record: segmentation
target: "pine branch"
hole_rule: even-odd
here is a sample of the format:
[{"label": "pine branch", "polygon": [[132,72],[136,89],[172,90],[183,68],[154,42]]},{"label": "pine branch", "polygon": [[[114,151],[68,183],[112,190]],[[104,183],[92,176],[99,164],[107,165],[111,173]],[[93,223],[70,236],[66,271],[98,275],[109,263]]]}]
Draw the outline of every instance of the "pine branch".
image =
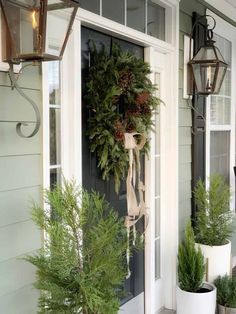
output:
[{"label": "pine branch", "polygon": [[47,233],[44,248],[40,250],[34,255],[26,256],[26,260],[37,267],[37,279],[35,287],[42,292],[39,301],[39,313],[114,314],[119,310],[119,293],[126,274],[125,256],[127,239],[123,219],[119,218],[117,214],[101,196],[95,192],[89,193],[85,191],[81,191],[76,187],[74,182],[64,182],[64,188],[57,187],[52,191],[46,191],[45,196],[46,200],[51,207],[51,215],[35,204],[32,210],[32,216],[37,225]]}]

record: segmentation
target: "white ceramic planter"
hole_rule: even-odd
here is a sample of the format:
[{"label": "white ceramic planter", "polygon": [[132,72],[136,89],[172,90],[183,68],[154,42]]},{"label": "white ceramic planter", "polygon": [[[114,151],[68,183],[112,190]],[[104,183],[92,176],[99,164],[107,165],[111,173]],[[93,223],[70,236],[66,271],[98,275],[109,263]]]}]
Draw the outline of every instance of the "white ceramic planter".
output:
[{"label": "white ceramic planter", "polygon": [[229,240],[228,243],[224,245],[218,246],[212,246],[200,244],[195,244],[200,247],[204,256],[205,260],[207,261],[206,280],[206,281],[213,282],[220,274],[220,276],[229,275],[231,274],[231,243]]},{"label": "white ceramic planter", "polygon": [[221,305],[218,305],[218,313],[221,314],[236,314],[236,308],[231,308],[225,307]]},{"label": "white ceramic planter", "polygon": [[177,286],[176,292],[177,310],[176,314],[215,314],[216,308],[216,287],[212,284],[208,283],[204,283],[203,287],[208,289],[210,290],[209,292],[201,293],[197,293],[187,292],[182,290],[178,287]]}]

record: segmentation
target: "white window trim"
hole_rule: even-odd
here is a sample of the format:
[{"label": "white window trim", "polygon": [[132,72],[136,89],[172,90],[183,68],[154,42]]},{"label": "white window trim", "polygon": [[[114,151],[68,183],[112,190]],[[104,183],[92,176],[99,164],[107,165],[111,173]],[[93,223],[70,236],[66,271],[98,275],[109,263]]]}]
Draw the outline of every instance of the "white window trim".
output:
[{"label": "white window trim", "polygon": [[234,87],[236,84],[236,71],[232,70],[236,68],[236,39],[235,35],[236,31],[234,27],[219,17],[211,11],[207,10],[206,14],[208,14],[214,17],[216,21],[216,27],[214,31],[217,35],[224,37],[232,43],[232,48],[231,81],[232,79],[231,86],[231,118],[230,125],[210,125],[208,121],[210,118],[210,95],[206,101],[206,115],[207,119],[206,128],[206,178],[208,178],[210,173],[210,131],[230,131],[231,136],[230,137],[230,167],[229,171],[230,175],[230,181],[232,193],[231,203],[231,207],[233,210],[235,203],[235,177],[234,172],[232,167],[236,165],[235,160],[235,111],[236,95],[236,91]]},{"label": "white window trim", "polygon": [[50,138],[49,117],[49,96],[48,75],[48,68],[47,63],[43,63],[42,66],[42,92],[43,110],[42,115],[43,115],[42,119],[43,123],[43,189],[46,189],[50,187]]},{"label": "white window trim", "polygon": [[82,185],[82,143],[81,134],[82,130],[81,111],[81,97],[82,93],[81,88],[81,48],[80,44],[81,28],[81,24],[79,20],[74,21],[73,31],[68,41],[66,51],[65,51],[62,63],[62,104],[63,102],[62,113],[63,118],[62,123],[62,167],[63,175],[68,179],[75,179],[78,185]]}]

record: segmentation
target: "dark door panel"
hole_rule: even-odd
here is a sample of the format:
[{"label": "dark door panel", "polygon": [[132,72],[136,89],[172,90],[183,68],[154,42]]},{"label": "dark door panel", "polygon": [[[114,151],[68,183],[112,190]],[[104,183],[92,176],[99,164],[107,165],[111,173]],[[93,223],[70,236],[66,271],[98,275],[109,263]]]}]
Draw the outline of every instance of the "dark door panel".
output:
[{"label": "dark door panel", "polygon": [[[83,100],[82,105],[82,181],[83,187],[89,190],[93,189],[105,195],[106,198],[114,208],[118,211],[120,216],[126,216],[127,212],[126,197],[126,187],[125,182],[122,182],[119,194],[116,194],[114,187],[114,179],[111,177],[109,181],[102,180],[100,171],[97,166],[97,162],[95,154],[92,154],[89,149],[89,142],[86,135],[87,123],[90,113]],[[89,65],[89,41],[92,40],[96,45],[98,50],[103,44],[109,52],[113,41],[119,44],[123,50],[127,50],[134,53],[138,57],[143,58],[144,54],[143,47],[109,36],[88,28],[82,27],[81,45],[82,53],[82,83],[83,95],[85,90],[85,81],[88,73]],[[131,261],[130,266],[132,274],[130,278],[125,281],[125,288],[128,294],[121,302],[124,303],[144,291],[144,254],[143,250],[138,252],[135,252]],[[139,227],[143,229],[143,223],[141,222]],[[141,164],[144,164],[143,160]]]}]

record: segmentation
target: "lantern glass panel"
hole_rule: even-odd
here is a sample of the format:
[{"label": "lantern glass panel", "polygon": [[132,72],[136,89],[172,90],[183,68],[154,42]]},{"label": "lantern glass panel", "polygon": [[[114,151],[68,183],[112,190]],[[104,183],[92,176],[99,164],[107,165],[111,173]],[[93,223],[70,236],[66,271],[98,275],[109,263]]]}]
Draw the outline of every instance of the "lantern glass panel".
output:
[{"label": "lantern glass panel", "polygon": [[[49,0],[47,9],[47,29],[45,47],[45,53],[50,54],[50,49],[55,49],[56,53],[56,56],[60,56],[61,50],[63,46],[68,29],[72,13],[74,9],[73,7],[68,7],[64,1]],[[66,12],[66,15],[61,13]]]},{"label": "lantern glass panel", "polygon": [[[38,52],[39,45],[38,43],[39,17],[39,1],[18,1],[19,6],[13,2],[6,2],[5,7],[8,28],[10,32],[10,39],[13,45],[10,53],[13,59],[18,57],[23,54],[29,54],[34,52]],[[6,59],[6,52],[3,51],[3,58]],[[8,46],[6,49],[10,49]]]},{"label": "lantern glass panel", "polygon": [[203,64],[197,63],[192,65],[194,77],[198,93],[201,94],[208,94],[213,92],[214,90],[215,81],[216,75],[216,71],[217,67],[216,64]]},{"label": "lantern glass panel", "polygon": [[202,83],[203,87],[203,91],[207,92],[208,93],[213,93],[214,89],[215,82],[216,76],[216,72],[217,66],[214,64],[202,64],[200,68],[201,70]]},{"label": "lantern glass panel", "polygon": [[217,74],[217,79],[215,87],[215,93],[219,93],[220,88],[226,73],[227,67],[223,65],[224,66],[219,66],[218,75]]}]

